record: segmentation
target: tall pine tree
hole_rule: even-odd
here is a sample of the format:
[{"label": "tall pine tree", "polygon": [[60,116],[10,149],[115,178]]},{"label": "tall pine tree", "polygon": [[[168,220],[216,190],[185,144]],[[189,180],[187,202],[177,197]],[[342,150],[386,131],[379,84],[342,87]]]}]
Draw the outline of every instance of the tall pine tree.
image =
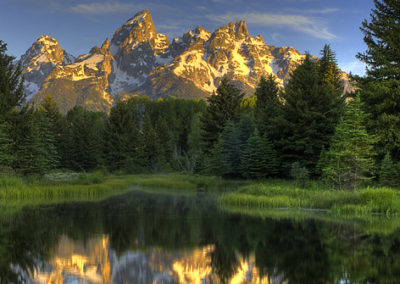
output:
[{"label": "tall pine tree", "polygon": [[252,136],[248,139],[246,147],[241,154],[241,162],[240,167],[242,171],[242,175],[247,178],[263,178],[270,177],[274,176],[277,172],[277,156],[275,150],[273,149],[272,144],[265,133],[264,136],[260,136],[257,129],[256,129]]},{"label": "tall pine tree", "polygon": [[281,109],[282,105],[279,99],[279,93],[280,91],[277,83],[273,75],[271,75],[266,78],[261,77],[260,81],[256,89],[255,95],[257,99],[255,105],[255,117],[259,131],[260,131],[261,135],[267,134],[270,138],[277,138],[279,130],[277,121],[279,120],[281,113]]},{"label": "tall pine tree", "polygon": [[348,105],[344,116],[336,127],[334,136],[332,138],[329,150],[324,157],[325,166],[322,167],[323,177],[334,185],[337,189],[356,189],[362,181],[368,179],[372,176],[374,163],[373,156],[374,156],[373,145],[375,141],[374,137],[368,134],[365,125],[366,119],[366,115],[362,110],[362,104],[358,95]]},{"label": "tall pine tree", "polygon": [[0,40],[0,118],[4,118],[10,111],[22,105],[25,99],[25,96],[23,88],[23,79],[21,75],[21,69],[20,65],[14,65],[14,60],[15,58],[6,54],[7,46],[4,42]]},{"label": "tall pine tree", "polygon": [[217,89],[217,94],[211,95],[208,99],[208,104],[206,112],[201,119],[203,132],[202,137],[205,152],[209,153],[213,146],[218,140],[220,134],[229,120],[233,120],[237,117],[242,99],[244,95],[240,90],[228,81],[227,77],[224,77]]},{"label": "tall pine tree", "polygon": [[[341,92],[336,89],[331,87],[336,84],[334,79],[330,80],[325,79],[325,73],[321,73],[322,68],[317,61],[313,60],[308,53],[303,62],[293,73],[291,78],[286,86],[283,98],[284,102],[282,109],[281,139],[278,143],[279,150],[284,169],[287,175],[292,164],[298,161],[303,165],[315,176],[318,172],[316,168],[322,148],[327,148],[330,140],[343,108],[344,100]],[[334,62],[332,58],[324,59],[324,55],[321,61]]]},{"label": "tall pine tree", "polygon": [[372,11],[370,20],[364,20],[361,29],[364,34],[364,41],[367,45],[367,49],[364,53],[360,53],[356,56],[367,65],[366,77],[356,77],[357,82],[361,92],[361,99],[364,103],[364,110],[370,114],[370,118],[368,122],[368,127],[378,138],[376,149],[379,155],[379,159],[383,159],[386,152],[390,152],[392,157],[395,162],[400,161],[400,55],[400,43],[399,39],[400,29],[400,2],[397,0],[374,0],[375,7]]}]

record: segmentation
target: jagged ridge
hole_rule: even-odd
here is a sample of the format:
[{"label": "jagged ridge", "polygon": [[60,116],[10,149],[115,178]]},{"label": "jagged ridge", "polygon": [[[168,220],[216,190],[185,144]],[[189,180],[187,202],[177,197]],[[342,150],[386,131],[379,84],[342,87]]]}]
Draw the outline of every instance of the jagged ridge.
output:
[{"label": "jagged ridge", "polygon": [[134,95],[147,95],[154,99],[168,95],[182,98],[206,97],[215,91],[222,77],[226,75],[247,93],[252,93],[262,75],[273,74],[278,82],[282,85],[286,83],[291,73],[305,56],[291,47],[278,47],[266,45],[261,35],[252,38],[244,21],[229,24],[218,29],[211,33],[199,26],[170,42],[167,36],[157,32],[150,13],[144,10],[125,22],[114,34],[111,40],[106,39],[101,47],[93,47],[89,53],[74,58],[61,49],[57,41],[49,36],[41,36],[20,59],[26,81],[25,85],[28,98],[37,105],[44,99],[46,93],[50,93],[64,113],[76,105],[83,105],[92,110],[108,111],[117,98],[124,98]]}]

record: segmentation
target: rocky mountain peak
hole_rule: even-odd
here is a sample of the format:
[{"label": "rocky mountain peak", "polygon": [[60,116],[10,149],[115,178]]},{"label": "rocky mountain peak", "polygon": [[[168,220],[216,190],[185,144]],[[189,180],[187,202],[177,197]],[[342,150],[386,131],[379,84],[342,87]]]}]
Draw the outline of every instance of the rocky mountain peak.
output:
[{"label": "rocky mountain peak", "polygon": [[89,53],[84,54],[75,59],[62,50],[55,39],[48,36],[41,36],[21,58],[25,80],[25,89],[29,100],[38,104],[45,98],[46,93],[50,93],[64,112],[76,105],[84,105],[93,110],[108,110],[118,99],[138,95],[145,94],[154,99],[171,95],[175,97],[192,98],[204,98],[215,92],[222,77],[226,75],[247,94],[253,94],[261,76],[273,75],[276,81],[282,85],[286,84],[295,68],[300,64],[305,56],[291,47],[277,47],[266,44],[260,35],[253,37],[249,34],[246,23],[242,21],[233,22],[217,29],[212,33],[199,26],[174,39],[171,44],[167,36],[157,33],[150,12],[145,10],[136,14],[117,29],[111,40],[106,39],[100,47],[94,46]]},{"label": "rocky mountain peak", "polygon": [[247,26],[245,21],[238,21],[235,23],[235,27],[234,27],[236,38],[250,38],[250,35],[248,31]]},{"label": "rocky mountain peak", "polygon": [[64,51],[61,49],[57,40],[47,35],[42,35],[32,44],[31,48],[28,49],[24,55],[22,55],[20,61],[23,69],[29,67],[33,68],[41,63],[51,63],[55,65],[60,64],[64,62]]},{"label": "rocky mountain peak", "polygon": [[183,40],[186,44],[190,44],[191,42],[195,42],[199,40],[208,41],[211,36],[211,33],[210,33],[206,30],[200,26],[197,26],[195,29],[191,30],[183,35]]},{"label": "rocky mountain peak", "polygon": [[148,10],[144,10],[137,13],[131,18],[126,21],[123,26],[127,26],[127,27],[135,25],[139,22],[149,21],[152,25],[153,24],[152,17],[149,11]]},{"label": "rocky mountain peak", "polygon": [[147,9],[138,13],[127,21],[115,32],[113,37],[111,41],[110,50],[112,55],[114,56],[121,51],[128,55],[135,47],[141,43],[149,43],[153,50],[156,49],[157,41],[159,37],[155,28],[151,15]]},{"label": "rocky mountain peak", "polygon": [[108,38],[107,38],[102,45],[101,48],[102,53],[106,53],[109,52],[110,44],[110,42]]}]

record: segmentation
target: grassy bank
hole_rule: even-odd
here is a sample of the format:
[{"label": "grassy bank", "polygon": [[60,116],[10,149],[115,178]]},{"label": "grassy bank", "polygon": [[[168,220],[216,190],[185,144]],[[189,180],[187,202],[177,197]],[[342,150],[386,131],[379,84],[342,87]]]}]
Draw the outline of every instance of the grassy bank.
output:
[{"label": "grassy bank", "polygon": [[312,213],[313,209],[320,209],[335,216],[370,216],[376,214],[388,216],[400,215],[400,191],[389,188],[367,188],[354,191],[339,191],[325,188],[317,183],[311,183],[307,189],[298,188],[294,182],[285,180],[270,180],[262,182],[231,180],[226,180],[216,177],[176,174],[109,175],[101,171],[89,174],[66,173],[50,174],[39,180],[35,179],[25,179],[13,176],[0,175],[0,207],[9,207],[9,204],[21,204],[25,205],[65,201],[97,201],[130,189],[138,189],[156,193],[187,194],[200,192],[215,193],[222,193],[219,199],[222,208],[226,210],[238,210],[248,214],[252,211],[259,212],[264,210],[277,208],[306,210]]},{"label": "grassy bank", "polygon": [[250,182],[226,180],[216,177],[199,176],[180,174],[152,174],[130,175],[111,175],[101,172],[80,174],[74,173],[57,173],[47,175],[41,179],[27,178],[5,175],[0,176],[0,201],[21,200],[63,200],[78,199],[88,200],[123,191],[128,188],[135,189],[141,189],[156,192],[160,191],[173,193],[186,192],[223,192],[235,190],[242,186],[249,184]]},{"label": "grassy bank", "polygon": [[99,201],[114,195],[137,189],[155,193],[188,194],[200,192],[222,192],[231,191],[237,189],[241,186],[248,184],[249,182],[224,180],[217,177],[210,177],[179,174],[152,174],[130,175],[112,175],[102,172],[96,172],[92,173],[54,173],[46,175],[42,179],[28,178],[23,178],[15,176],[5,175],[0,175],[0,219],[9,216],[13,215],[24,207],[62,202]]},{"label": "grassy bank", "polygon": [[348,215],[355,216],[360,216],[377,214],[396,215],[400,213],[400,191],[389,188],[366,188],[353,191],[341,191],[323,188],[318,184],[312,184],[309,189],[303,189],[296,187],[294,183],[287,181],[272,180],[266,182],[248,185],[241,187],[237,192],[225,194],[220,197],[221,204],[226,207],[228,206],[241,208],[254,209],[286,208],[293,209],[321,209],[338,216],[344,216]]}]

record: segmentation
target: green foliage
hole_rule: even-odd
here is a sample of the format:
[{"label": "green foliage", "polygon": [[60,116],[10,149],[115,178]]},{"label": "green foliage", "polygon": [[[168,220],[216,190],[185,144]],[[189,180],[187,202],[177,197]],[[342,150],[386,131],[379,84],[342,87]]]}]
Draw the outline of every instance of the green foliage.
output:
[{"label": "green foliage", "polygon": [[378,212],[388,212],[393,209],[393,202],[397,197],[397,196],[396,192],[391,189],[386,188],[382,188],[378,189],[367,188],[366,190],[361,191],[360,201],[362,204],[369,205],[372,209],[373,211]]},{"label": "green foliage", "polygon": [[142,137],[143,141],[142,140],[141,148],[139,151],[139,155],[144,163],[144,166],[152,171],[157,171],[158,162],[159,156],[159,149],[157,143],[157,136],[155,131],[151,123],[150,117],[146,114],[144,122],[142,133]]},{"label": "green foliage", "polygon": [[0,122],[0,171],[3,171],[7,169],[11,168],[12,165],[15,158],[13,151],[12,152],[13,146],[13,142],[11,138],[9,133],[10,129],[10,125],[6,122]]},{"label": "green foliage", "polygon": [[47,131],[46,127],[48,127],[46,119],[42,117],[31,108],[25,107],[18,115],[16,122],[17,122],[14,135],[16,156],[13,166],[18,171],[25,175],[43,175],[48,170],[54,166],[53,153],[51,148],[50,150],[50,155],[47,148],[48,143],[52,143],[51,138]]},{"label": "green foliage", "polygon": [[278,121],[280,117],[281,113],[281,109],[282,105],[279,99],[279,88],[274,76],[270,74],[267,78],[261,77],[260,81],[256,89],[255,95],[257,99],[255,106],[255,116],[258,128],[262,137],[266,133],[269,138],[275,140],[279,136]]},{"label": "green foliage", "polygon": [[[300,160],[313,176],[317,173],[316,166],[319,159],[322,148],[327,148],[337,122],[342,111],[344,101],[341,93],[331,86],[336,82],[328,82],[323,73],[319,73],[322,67],[307,54],[303,62],[293,73],[291,78],[285,88],[285,92],[283,98],[285,102],[282,109],[283,119],[279,126],[281,138],[278,145],[283,167],[287,173],[292,163]],[[321,62],[327,62],[334,67],[328,67],[334,69],[336,65],[332,58],[326,58]]]},{"label": "green foliage", "polygon": [[381,166],[379,174],[379,181],[382,186],[385,186],[394,187],[399,185],[399,176],[398,169],[392,160],[389,152],[387,152],[381,164]]},{"label": "green foliage", "polygon": [[118,101],[116,105],[111,110],[105,128],[105,151],[108,168],[113,171],[118,170],[131,171],[138,170],[142,167],[139,155],[137,151],[140,146],[140,133],[139,124],[140,126],[139,107],[135,106],[140,103],[134,98],[127,101]]},{"label": "green foliage", "polygon": [[334,215],[345,216],[369,216],[373,213],[382,213],[388,215],[395,215],[400,213],[400,195],[397,191],[387,188],[366,188],[356,191],[338,190],[332,190],[314,182],[310,182],[309,188],[305,189],[298,188],[298,184],[294,182],[278,180],[266,180],[260,183],[252,183],[248,185],[240,187],[237,192],[232,192],[222,195],[219,202],[224,206],[232,206],[242,208],[248,208],[254,211],[259,209],[278,208],[307,208],[313,210],[324,210],[328,211]]},{"label": "green foliage", "polygon": [[330,45],[326,44],[321,51],[321,57],[318,63],[319,65],[319,71],[321,78],[322,82],[325,84],[329,91],[333,96],[340,97],[343,92],[343,85],[341,81],[341,70],[338,68],[336,58],[335,52],[330,48]]},{"label": "green foliage", "polygon": [[[196,161],[201,161],[199,148],[191,150],[190,146],[197,147],[193,144],[189,145],[188,137],[191,132],[192,121],[202,114],[205,110],[205,102],[197,100],[186,100],[169,98],[155,102],[146,97],[133,97],[126,101],[120,101],[112,108],[106,126],[105,145],[105,154],[109,169],[113,171],[119,170],[132,173],[149,171],[156,172],[174,170],[194,170],[193,165],[200,166]],[[192,139],[190,143],[201,143],[198,136],[196,141]],[[193,128],[193,135],[197,131]]]},{"label": "green foliage", "polygon": [[361,101],[357,95],[348,105],[343,118],[336,127],[334,137],[333,135],[329,150],[326,154],[326,165],[322,168],[323,176],[327,181],[332,183],[337,189],[346,189],[344,188],[356,189],[363,180],[371,179],[374,162],[373,158],[374,154],[373,150],[373,146],[375,139],[367,133],[365,125],[366,115],[361,109]]},{"label": "green foliage", "polygon": [[203,165],[204,159],[202,150],[201,145],[201,123],[200,119],[201,117],[201,113],[196,113],[193,118],[191,123],[190,130],[188,136],[188,153],[187,160],[188,158],[187,170],[192,173],[199,172]]},{"label": "green foliage", "polygon": [[395,163],[400,161],[400,70],[400,59],[398,55],[400,51],[400,44],[398,40],[398,35],[400,31],[400,18],[399,5],[398,1],[374,1],[375,6],[370,15],[370,20],[364,20],[362,24],[361,30],[364,34],[364,41],[367,45],[367,49],[364,53],[360,53],[356,56],[367,65],[366,77],[357,77],[355,78],[361,91],[361,99],[364,103],[364,109],[370,116],[368,123],[368,128],[370,132],[376,135],[378,139],[376,146],[376,151],[378,155],[378,159],[383,159],[385,154],[389,151]]},{"label": "green foliage", "polygon": [[100,167],[103,162],[104,140],[105,117],[103,113],[89,111],[82,107],[75,107],[67,113],[65,120],[65,128],[62,134],[62,147],[63,151],[60,153],[61,159],[61,164],[65,167],[73,170],[84,171],[91,170]]},{"label": "green foliage", "polygon": [[6,54],[7,46],[4,42],[0,40],[0,119],[5,119],[8,113],[14,110],[22,105],[25,99],[25,96],[23,88],[23,79],[21,75],[21,65],[14,65],[14,60],[15,58]]},{"label": "green foliage", "polygon": [[222,175],[228,177],[236,177],[240,176],[241,172],[240,165],[240,146],[241,146],[239,138],[239,130],[232,121],[228,121],[220,137],[221,148],[221,152],[220,156],[221,156],[220,164]]},{"label": "green foliage", "polygon": [[222,132],[227,122],[235,120],[238,115],[241,102],[244,95],[239,89],[229,82],[227,77],[224,77],[217,89],[217,94],[213,94],[207,99],[208,103],[207,109],[201,119],[203,135],[202,136],[202,140],[204,144],[203,148],[205,153],[209,154],[213,146],[218,140],[219,136]]},{"label": "green foliage", "polygon": [[299,162],[296,162],[292,164],[290,172],[290,176],[294,179],[297,185],[304,188],[307,184],[309,181],[309,172],[306,167],[301,167]]},{"label": "green foliage", "polygon": [[254,179],[264,178],[269,177],[275,176],[277,172],[277,156],[272,144],[266,134],[261,137],[260,136],[257,129],[249,139],[248,139],[246,147],[241,153],[241,162],[240,167],[242,171],[242,175],[247,178]]}]

